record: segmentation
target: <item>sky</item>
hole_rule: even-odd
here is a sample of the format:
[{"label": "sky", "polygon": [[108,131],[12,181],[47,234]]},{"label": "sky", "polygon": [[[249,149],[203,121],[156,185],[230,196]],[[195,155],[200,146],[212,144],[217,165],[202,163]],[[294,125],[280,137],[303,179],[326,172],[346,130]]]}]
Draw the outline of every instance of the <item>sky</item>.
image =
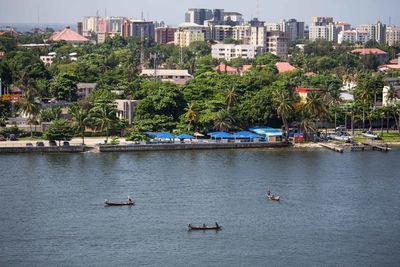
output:
[{"label": "sky", "polygon": [[98,11],[100,16],[104,16],[105,12],[110,16],[124,16],[139,19],[143,11],[144,18],[152,20],[163,21],[172,27],[184,22],[184,15],[187,9],[192,7],[199,8],[220,8],[226,11],[233,11],[240,12],[245,16],[245,20],[249,20],[253,17],[258,17],[262,20],[270,22],[277,22],[283,19],[295,18],[309,24],[312,16],[332,16],[337,21],[345,21],[355,25],[363,23],[373,23],[379,20],[388,25],[390,16],[393,25],[400,25],[400,17],[398,13],[400,9],[400,0],[335,0],[331,1],[321,0],[281,0],[275,1],[255,0],[136,0],[0,0],[0,24],[29,23],[50,24],[56,23],[74,25],[85,16],[93,16]]}]

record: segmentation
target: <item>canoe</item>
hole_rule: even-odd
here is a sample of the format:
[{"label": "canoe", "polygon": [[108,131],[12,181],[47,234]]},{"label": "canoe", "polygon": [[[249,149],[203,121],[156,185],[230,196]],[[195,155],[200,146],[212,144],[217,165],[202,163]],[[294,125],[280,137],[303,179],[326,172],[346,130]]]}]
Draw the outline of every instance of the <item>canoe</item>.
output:
[{"label": "canoe", "polygon": [[280,201],[280,196],[272,195],[267,195],[266,197],[270,200],[276,201]]},{"label": "canoe", "polygon": [[113,202],[105,201],[105,205],[110,206],[133,206],[134,204],[134,202],[130,203],[126,202]]},{"label": "canoe", "polygon": [[219,226],[197,226],[189,225],[188,227],[188,231],[196,231],[196,230],[200,231],[213,230],[218,231],[222,229],[222,227],[218,225]]}]

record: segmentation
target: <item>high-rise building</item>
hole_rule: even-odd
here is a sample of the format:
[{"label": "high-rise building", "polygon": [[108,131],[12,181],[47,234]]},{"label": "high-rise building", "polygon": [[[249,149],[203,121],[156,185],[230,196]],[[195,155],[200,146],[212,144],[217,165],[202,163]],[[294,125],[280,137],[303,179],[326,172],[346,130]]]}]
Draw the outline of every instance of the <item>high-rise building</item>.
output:
[{"label": "high-rise building", "polygon": [[185,15],[185,22],[188,23],[194,23],[200,25],[204,25],[205,20],[209,20],[213,19],[213,11],[209,9],[197,8],[189,8]]},{"label": "high-rise building", "polygon": [[226,39],[231,38],[233,38],[233,27],[228,25],[216,25],[214,26],[210,26],[211,38],[213,40],[218,42],[222,42]]},{"label": "high-rise building", "polygon": [[400,44],[400,27],[390,26],[386,28],[386,42],[389,46],[393,46],[399,44]]},{"label": "high-rise building", "polygon": [[279,57],[283,58],[287,58],[288,56],[288,40],[289,40],[285,33],[277,31],[273,32],[267,32],[266,35],[266,51],[271,53]]},{"label": "high-rise building", "polygon": [[133,37],[131,36],[138,37],[148,39],[154,39],[155,34],[155,30],[154,23],[151,21],[137,20],[132,20],[128,19],[124,21],[123,36],[126,37]]},{"label": "high-rise building", "polygon": [[83,36],[90,36],[92,32],[93,33],[97,33],[98,31],[98,20],[99,18],[95,16],[85,16],[83,20]]},{"label": "high-rise building", "polygon": [[235,12],[224,12],[224,24],[227,25],[234,26],[243,25],[244,23],[243,15],[241,13]]},{"label": "high-rise building", "polygon": [[218,59],[224,59],[227,61],[237,58],[250,59],[254,59],[257,54],[257,48],[251,45],[245,45],[223,44],[217,44],[212,46],[212,57]]},{"label": "high-rise building", "polygon": [[242,41],[243,44],[250,44],[252,29],[253,28],[249,25],[241,25],[239,26],[234,26],[232,32],[232,38],[237,41]]},{"label": "high-rise building", "polygon": [[304,39],[304,31],[305,27],[304,26],[304,22],[300,22],[295,19],[291,19],[287,21],[285,20],[282,21],[279,31],[281,31],[285,33],[288,38],[289,41],[294,41],[298,39]]},{"label": "high-rise building", "polygon": [[203,26],[197,24],[189,23],[185,23],[180,25],[174,35],[174,39],[175,45],[179,46],[180,47],[185,47],[189,46],[192,42],[199,41],[204,41],[205,39],[205,35],[203,31]]},{"label": "high-rise building", "polygon": [[265,27],[263,26],[254,26],[256,27],[251,27],[251,34],[250,41],[250,45],[257,47],[265,48],[266,46],[266,36],[267,32]]},{"label": "high-rise building", "polygon": [[371,37],[372,40],[374,40],[380,44],[384,44],[386,41],[386,25],[381,23],[379,20],[376,24],[363,24],[358,27],[357,28],[358,31],[367,31]]},{"label": "high-rise building", "polygon": [[177,30],[177,28],[166,27],[162,27],[160,28],[156,28],[155,31],[155,42],[162,44],[166,44],[172,42],[174,42],[174,35]]},{"label": "high-rise building", "polygon": [[267,31],[282,31],[282,24],[274,22],[265,22],[264,24],[266,28]]},{"label": "high-rise building", "polygon": [[309,30],[309,38],[311,41],[320,40],[324,40],[336,42],[337,40],[338,35],[337,30],[332,17],[313,17],[312,19],[312,23]]},{"label": "high-rise building", "polygon": [[338,36],[338,43],[340,44],[344,42],[355,43],[360,43],[364,44],[370,40],[372,39],[367,31],[349,30],[344,30],[346,31],[341,31]]}]

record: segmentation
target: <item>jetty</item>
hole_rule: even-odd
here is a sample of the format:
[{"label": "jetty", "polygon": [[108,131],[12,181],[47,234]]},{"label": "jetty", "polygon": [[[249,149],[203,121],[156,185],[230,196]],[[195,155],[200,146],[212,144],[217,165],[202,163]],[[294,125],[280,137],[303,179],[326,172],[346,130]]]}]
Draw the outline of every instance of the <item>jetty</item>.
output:
[{"label": "jetty", "polygon": [[318,144],[322,147],[332,150],[339,153],[343,153],[344,151],[345,150],[341,147],[337,145],[324,143],[322,143]]},{"label": "jetty", "polygon": [[391,148],[386,144],[369,143],[364,142],[364,143],[361,144],[365,146],[366,147],[372,148],[370,149],[376,151],[387,152],[391,150]]}]

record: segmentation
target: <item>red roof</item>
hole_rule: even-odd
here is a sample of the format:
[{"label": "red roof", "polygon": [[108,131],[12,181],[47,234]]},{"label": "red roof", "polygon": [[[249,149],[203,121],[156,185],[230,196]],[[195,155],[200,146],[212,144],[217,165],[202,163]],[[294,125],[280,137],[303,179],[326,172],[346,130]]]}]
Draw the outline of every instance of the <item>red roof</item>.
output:
[{"label": "red roof", "polygon": [[320,89],[318,88],[295,88],[294,90],[298,93],[307,93],[311,91],[320,91]]},{"label": "red roof", "polygon": [[400,70],[400,65],[398,64],[391,64],[387,65],[383,65],[379,66],[379,69],[382,70]]},{"label": "red roof", "polygon": [[279,73],[290,72],[290,71],[294,71],[296,68],[287,62],[277,62],[276,64],[276,68],[277,68]]},{"label": "red roof", "polygon": [[356,49],[351,52],[354,53],[359,53],[364,55],[371,54],[387,55],[387,53],[386,52],[376,48],[362,48],[360,49]]},{"label": "red roof", "polygon": [[75,32],[69,28],[71,27],[66,27],[63,31],[54,33],[49,39],[49,41],[64,41],[68,42],[79,43],[88,42],[89,40],[76,32]]},{"label": "red roof", "polygon": [[226,65],[222,63],[220,65],[214,68],[214,70],[222,72],[231,73],[238,73],[238,70],[237,69],[230,66]]},{"label": "red roof", "polygon": [[243,73],[248,71],[254,66],[250,65],[243,65],[241,69],[242,74]]},{"label": "red roof", "polygon": [[398,64],[399,61],[397,57],[396,59],[393,59],[388,62],[391,64]]}]

